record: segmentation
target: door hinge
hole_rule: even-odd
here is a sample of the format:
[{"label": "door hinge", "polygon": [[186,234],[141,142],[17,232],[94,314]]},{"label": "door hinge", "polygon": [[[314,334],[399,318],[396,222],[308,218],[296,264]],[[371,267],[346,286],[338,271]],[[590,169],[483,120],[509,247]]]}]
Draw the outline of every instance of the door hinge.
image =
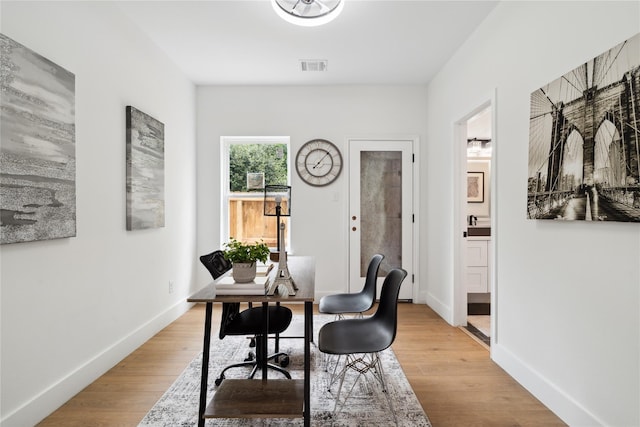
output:
[{"label": "door hinge", "polygon": [[415,214],[412,214],[412,223],[415,223]]},{"label": "door hinge", "polygon": [[415,163],[415,155],[416,154],[412,153],[412,163]]},{"label": "door hinge", "polygon": [[412,274],[411,280],[413,284],[415,281],[415,274]]}]

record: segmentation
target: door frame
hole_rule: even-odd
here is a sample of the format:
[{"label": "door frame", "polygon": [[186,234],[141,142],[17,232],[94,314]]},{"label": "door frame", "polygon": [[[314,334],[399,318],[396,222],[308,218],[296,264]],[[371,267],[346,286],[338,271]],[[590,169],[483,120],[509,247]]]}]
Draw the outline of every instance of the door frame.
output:
[{"label": "door frame", "polygon": [[[419,135],[398,135],[384,136],[376,135],[374,136],[352,136],[346,137],[345,163],[350,166],[351,164],[350,154],[352,141],[411,141],[413,155],[412,170],[412,209],[413,213],[412,234],[414,237],[412,240],[412,271],[407,271],[407,277],[404,281],[411,284],[411,294],[413,303],[426,302],[426,298],[420,299],[419,288],[419,237],[419,208],[420,204],[419,195],[419,157]],[[347,191],[348,199],[346,204],[347,214],[349,217],[350,197],[349,191]],[[347,221],[347,243],[349,244],[350,221]],[[351,187],[347,183],[347,190]],[[351,274],[348,270],[348,278]]]},{"label": "door frame", "polygon": [[491,272],[489,282],[491,297],[491,349],[497,341],[497,294],[498,290],[496,273],[497,269],[497,259],[496,255],[498,246],[497,211],[497,204],[498,194],[496,186],[497,180],[497,156],[498,152],[497,133],[497,106],[496,101],[497,95],[494,89],[492,96],[454,123],[453,154],[454,184],[454,231],[453,235],[454,259],[453,320],[453,326],[467,326],[467,312],[466,271],[467,263],[465,250],[466,242],[463,232],[467,230],[466,189],[467,155],[466,150],[467,140],[467,121],[487,107],[491,108],[491,132],[492,146],[490,186],[491,199],[490,203],[491,219],[491,243],[489,251],[489,268]]}]

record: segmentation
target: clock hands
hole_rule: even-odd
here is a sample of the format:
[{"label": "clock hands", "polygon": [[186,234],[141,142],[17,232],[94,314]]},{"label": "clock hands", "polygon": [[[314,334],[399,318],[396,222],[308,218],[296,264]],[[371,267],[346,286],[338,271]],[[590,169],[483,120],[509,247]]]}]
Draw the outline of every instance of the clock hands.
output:
[{"label": "clock hands", "polygon": [[324,159],[329,155],[329,152],[327,151],[324,156],[321,157],[315,164],[312,168],[314,169],[319,166]]}]

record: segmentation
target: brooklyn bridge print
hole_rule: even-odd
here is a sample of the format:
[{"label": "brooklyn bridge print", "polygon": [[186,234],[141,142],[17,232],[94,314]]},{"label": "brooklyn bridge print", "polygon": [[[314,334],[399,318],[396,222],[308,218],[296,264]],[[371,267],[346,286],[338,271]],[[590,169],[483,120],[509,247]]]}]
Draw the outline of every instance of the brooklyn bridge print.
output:
[{"label": "brooklyn bridge print", "polygon": [[534,219],[640,222],[640,33],[533,92],[530,101],[530,119],[527,218]]}]

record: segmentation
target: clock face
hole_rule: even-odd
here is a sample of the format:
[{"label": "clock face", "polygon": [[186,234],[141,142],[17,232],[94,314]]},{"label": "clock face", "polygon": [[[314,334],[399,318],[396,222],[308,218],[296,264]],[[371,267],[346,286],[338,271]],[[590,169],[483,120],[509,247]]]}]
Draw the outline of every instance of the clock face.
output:
[{"label": "clock face", "polygon": [[324,186],[329,184],[335,180],[339,175],[342,169],[342,157],[338,148],[332,143],[326,140],[320,139],[316,139],[308,142],[303,145],[298,152],[296,158],[296,169],[301,179],[307,183],[314,186]]}]

